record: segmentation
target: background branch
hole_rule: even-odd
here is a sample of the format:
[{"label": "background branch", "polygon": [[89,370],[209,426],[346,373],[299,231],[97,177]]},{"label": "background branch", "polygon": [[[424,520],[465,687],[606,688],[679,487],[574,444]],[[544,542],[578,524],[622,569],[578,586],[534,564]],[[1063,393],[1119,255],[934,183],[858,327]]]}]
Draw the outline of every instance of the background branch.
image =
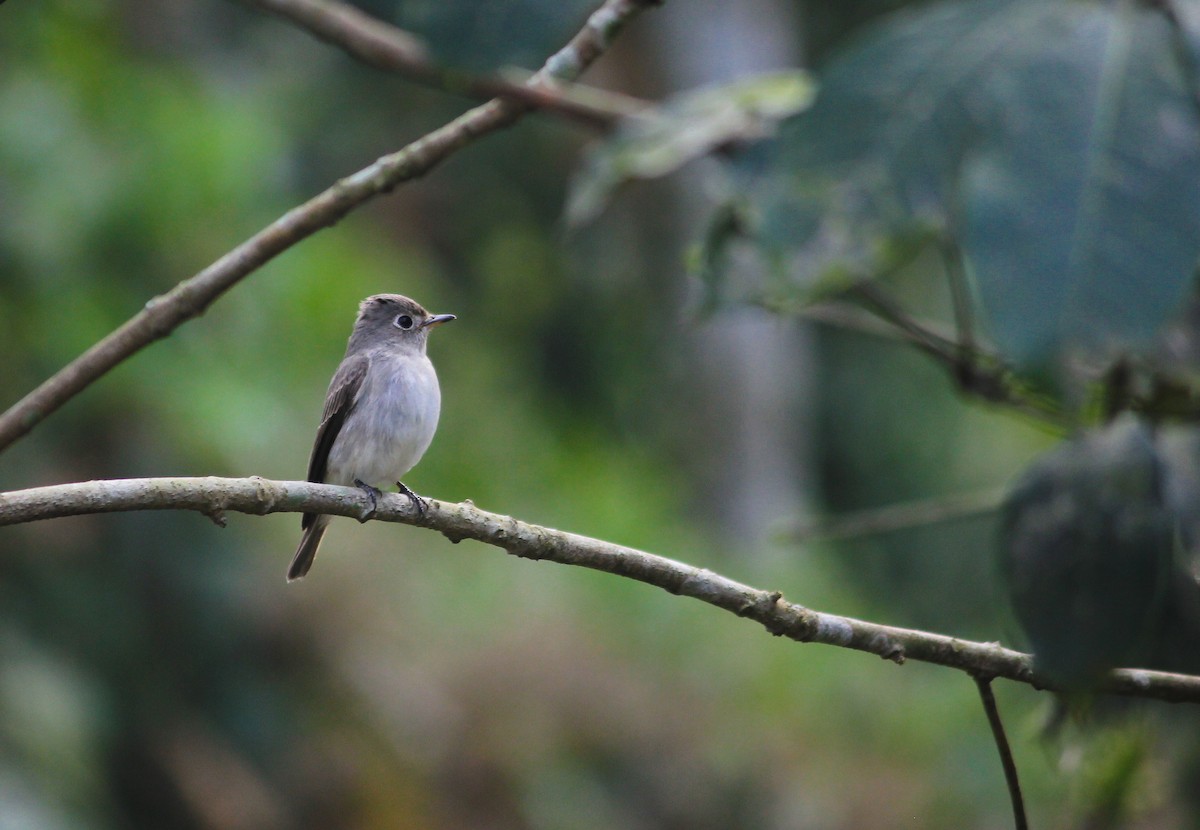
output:
[{"label": "background branch", "polygon": [[[289,212],[174,289],[149,301],[142,310],[0,415],[0,452],[34,428],[41,421],[104,374],[147,345],[170,334],[177,326],[203,313],[216,298],[282,252],[325,227],[331,226],[356,208],[404,182],[424,175],[447,157],[486,134],[511,125],[532,108],[527,103],[495,99],[472,110],[396,152],[383,157]],[[573,80],[598,58],[630,19],[655,0],[606,0],[568,44],[551,56],[527,84],[536,88],[560,80]]]},{"label": "background branch", "polygon": [[498,97],[581,121],[593,127],[608,128],[620,118],[634,114],[649,105],[636,99],[592,88],[550,87],[542,83],[519,82],[499,75],[477,75],[443,66],[434,61],[425,45],[415,36],[389,23],[372,17],[352,6],[332,0],[239,0],[242,4],[275,14],[305,29],[318,38],[340,48],[370,66],[414,79],[447,92],[483,99]]},{"label": "background branch", "polygon": [[[470,501],[452,505],[431,500],[425,515],[418,515],[407,498],[387,493],[379,501],[375,519],[430,528],[456,542],[471,539],[493,545],[519,557],[590,568],[657,586],[673,594],[691,597],[759,623],[773,635],[867,652],[898,663],[911,659],[958,669],[979,676],[1004,678],[1051,690],[1053,684],[1033,672],[1031,656],[990,643],[979,643],[928,632],[894,627],[815,611],[784,600],[780,592],[753,588],[708,570],[605,541],[526,523],[511,517],[479,510]],[[358,518],[370,505],[361,490],[307,482],[207,477],[107,480],[57,485],[0,494],[0,526],[74,515],[137,510],[185,509],[199,511],[223,525],[225,510],[256,514],[311,511]],[[1102,692],[1174,702],[1200,702],[1200,677],[1145,670],[1122,669],[1111,672],[1097,689]]]},{"label": "background branch", "polygon": [[802,520],[781,534],[788,542],[803,543],[819,540],[837,540],[870,536],[984,515],[997,510],[1008,492],[1004,487],[952,494]]},{"label": "background branch", "polygon": [[[914,317],[905,310],[879,286],[877,278],[862,278],[850,285],[840,297],[815,301],[760,296],[756,303],[769,311],[795,316],[828,326],[910,345],[927,355],[947,370],[961,392],[988,402],[1007,406],[1013,411],[1059,429],[1066,426],[1065,414],[1050,401],[1021,386],[1017,377],[1006,366],[1000,356],[964,339],[960,341],[955,331],[939,323]],[[958,329],[963,330],[963,319],[958,319]]]}]

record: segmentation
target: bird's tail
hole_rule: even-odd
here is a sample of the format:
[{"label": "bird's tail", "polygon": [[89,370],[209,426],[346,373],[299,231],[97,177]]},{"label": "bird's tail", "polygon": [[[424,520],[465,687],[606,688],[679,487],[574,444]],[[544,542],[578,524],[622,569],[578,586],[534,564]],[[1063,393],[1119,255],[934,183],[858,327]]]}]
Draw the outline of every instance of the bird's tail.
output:
[{"label": "bird's tail", "polygon": [[305,576],[311,567],[321,541],[330,519],[328,515],[320,514],[315,516],[311,524],[305,529],[287,574],[287,578],[289,582],[299,579]]}]

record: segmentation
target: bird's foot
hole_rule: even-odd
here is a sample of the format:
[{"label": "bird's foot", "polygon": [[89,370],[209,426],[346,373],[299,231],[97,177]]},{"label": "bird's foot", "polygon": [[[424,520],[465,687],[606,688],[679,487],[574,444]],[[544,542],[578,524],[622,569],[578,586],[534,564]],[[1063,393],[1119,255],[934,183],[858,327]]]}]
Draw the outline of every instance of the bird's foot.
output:
[{"label": "bird's foot", "polygon": [[396,483],[400,493],[408,497],[419,516],[424,516],[428,509],[428,502],[417,494],[402,482],[398,481]]},{"label": "bird's foot", "polygon": [[377,511],[378,503],[378,498],[382,495],[382,491],[356,478],[353,483],[357,487],[366,493],[370,501],[370,507],[358,516],[358,520],[362,523],[367,521],[374,517]]}]

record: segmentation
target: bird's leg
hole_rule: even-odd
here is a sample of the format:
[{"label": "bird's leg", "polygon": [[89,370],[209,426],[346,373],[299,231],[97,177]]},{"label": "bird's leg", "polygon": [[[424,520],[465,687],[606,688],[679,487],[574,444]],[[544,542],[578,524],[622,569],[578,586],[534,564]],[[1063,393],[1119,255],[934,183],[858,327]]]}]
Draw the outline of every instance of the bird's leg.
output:
[{"label": "bird's leg", "polygon": [[402,482],[398,481],[396,483],[400,493],[408,497],[416,510],[419,516],[424,516],[428,508],[428,504],[425,499],[419,496],[406,485]]},{"label": "bird's leg", "polygon": [[377,488],[367,484],[356,477],[353,482],[355,486],[364,491],[370,500],[370,507],[357,517],[360,522],[365,522],[372,518],[377,512],[378,498],[382,495],[382,491]]}]

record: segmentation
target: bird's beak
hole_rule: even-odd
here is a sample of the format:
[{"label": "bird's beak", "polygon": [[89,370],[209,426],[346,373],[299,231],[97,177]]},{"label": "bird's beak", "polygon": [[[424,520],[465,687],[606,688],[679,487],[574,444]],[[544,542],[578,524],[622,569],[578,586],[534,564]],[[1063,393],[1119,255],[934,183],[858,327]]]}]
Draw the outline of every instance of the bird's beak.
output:
[{"label": "bird's beak", "polygon": [[430,328],[452,321],[456,319],[456,315],[452,314],[438,314],[427,318],[422,327],[425,328]]}]

